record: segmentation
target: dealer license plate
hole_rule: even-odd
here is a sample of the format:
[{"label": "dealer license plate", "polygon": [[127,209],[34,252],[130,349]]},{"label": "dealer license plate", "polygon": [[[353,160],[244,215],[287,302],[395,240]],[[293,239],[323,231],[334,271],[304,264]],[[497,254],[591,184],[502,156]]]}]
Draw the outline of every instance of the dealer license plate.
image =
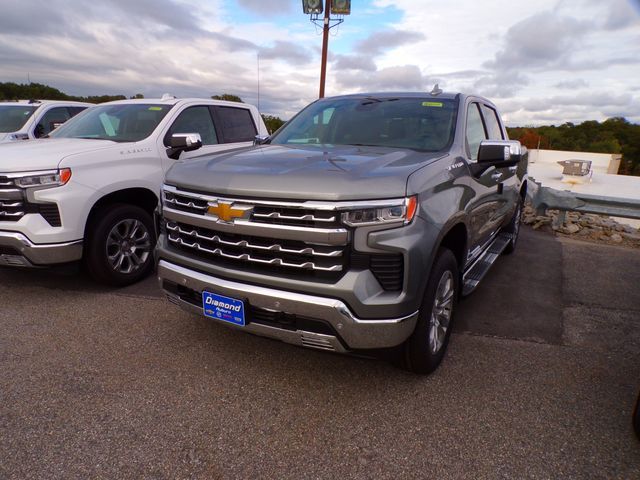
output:
[{"label": "dealer license plate", "polygon": [[245,321],[244,302],[239,300],[208,292],[203,292],[202,297],[204,315],[215,319],[220,320],[239,326],[245,326]]}]

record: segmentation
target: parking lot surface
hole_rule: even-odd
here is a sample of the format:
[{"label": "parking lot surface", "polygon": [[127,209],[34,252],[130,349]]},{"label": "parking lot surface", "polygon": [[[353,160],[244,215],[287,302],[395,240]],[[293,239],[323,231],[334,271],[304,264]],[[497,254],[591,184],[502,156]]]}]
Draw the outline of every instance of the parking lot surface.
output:
[{"label": "parking lot surface", "polygon": [[163,299],[153,279],[117,292],[98,286],[73,269],[34,271],[0,270],[0,479],[147,478],[151,479],[266,478],[640,478],[640,443],[633,434],[629,417],[640,385],[640,250],[580,243],[524,229],[516,254],[501,258],[475,293],[458,305],[456,330],[442,366],[428,378],[408,374],[383,361],[316,352],[249,335],[183,312]]}]

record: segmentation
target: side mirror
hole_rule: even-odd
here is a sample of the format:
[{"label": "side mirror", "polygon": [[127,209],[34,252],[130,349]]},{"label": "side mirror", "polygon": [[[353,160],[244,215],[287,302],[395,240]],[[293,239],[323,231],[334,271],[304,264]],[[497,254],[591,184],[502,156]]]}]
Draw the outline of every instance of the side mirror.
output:
[{"label": "side mirror", "polygon": [[478,153],[478,164],[486,166],[494,166],[500,168],[517,165],[521,160],[523,153],[523,149],[519,141],[509,140],[487,140],[481,142]]},{"label": "side mirror", "polygon": [[200,134],[196,133],[176,133],[171,136],[169,140],[169,145],[167,149],[167,154],[169,158],[177,160],[182,152],[197,150],[202,147],[202,142]]},{"label": "side mirror", "polygon": [[44,128],[43,124],[40,123],[36,125],[35,129],[34,127],[34,132],[33,134],[35,138],[39,138],[43,136],[44,134]]},{"label": "side mirror", "polygon": [[261,145],[269,143],[270,137],[271,136],[257,135],[254,137],[254,143],[253,141],[254,146],[257,145]]}]

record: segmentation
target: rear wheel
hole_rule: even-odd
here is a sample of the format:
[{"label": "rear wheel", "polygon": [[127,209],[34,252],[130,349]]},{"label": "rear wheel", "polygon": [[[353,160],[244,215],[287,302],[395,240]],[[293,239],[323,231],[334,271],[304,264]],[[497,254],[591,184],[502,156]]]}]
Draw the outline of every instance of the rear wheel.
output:
[{"label": "rear wheel", "polygon": [[442,360],[447,348],[452,329],[454,308],[457,302],[459,283],[459,276],[456,258],[449,249],[440,249],[431,270],[415,330],[403,346],[402,358],[404,368],[416,373],[427,374],[435,370]]},{"label": "rear wheel", "polygon": [[88,239],[85,256],[85,263],[89,272],[94,279],[102,283],[114,286],[125,286],[136,282],[147,276],[153,268],[153,250],[156,240],[151,216],[143,209],[134,205],[118,204],[105,207],[96,213],[88,234]]}]

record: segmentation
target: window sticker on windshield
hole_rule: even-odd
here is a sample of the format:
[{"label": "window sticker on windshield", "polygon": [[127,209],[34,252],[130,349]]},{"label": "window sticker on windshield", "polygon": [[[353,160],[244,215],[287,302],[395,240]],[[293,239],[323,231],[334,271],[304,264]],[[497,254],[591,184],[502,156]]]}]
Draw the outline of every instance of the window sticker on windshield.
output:
[{"label": "window sticker on windshield", "polygon": [[443,103],[441,102],[431,102],[425,101],[427,102],[422,102],[422,106],[427,107],[443,107]]},{"label": "window sticker on windshield", "polygon": [[150,111],[162,111],[162,107],[158,106],[152,106],[147,109]]}]

